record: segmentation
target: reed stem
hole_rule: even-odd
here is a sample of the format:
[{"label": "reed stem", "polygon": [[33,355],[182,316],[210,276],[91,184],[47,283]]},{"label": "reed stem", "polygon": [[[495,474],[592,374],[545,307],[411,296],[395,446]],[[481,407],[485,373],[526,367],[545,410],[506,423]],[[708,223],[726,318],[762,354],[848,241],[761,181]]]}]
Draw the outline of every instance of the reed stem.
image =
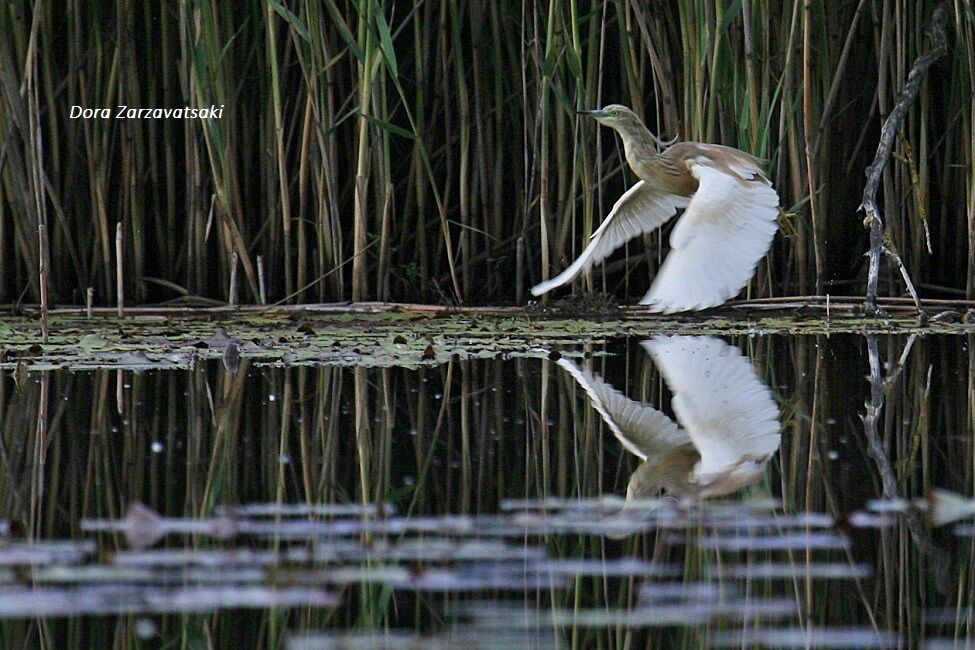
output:
[{"label": "reed stem", "polygon": [[[236,305],[287,295],[290,302],[387,300],[490,304],[528,300],[518,289],[562,270],[630,183],[612,139],[573,112],[615,102],[631,105],[658,134],[735,146],[768,160],[768,171],[782,199],[782,233],[746,296],[821,294],[827,281],[857,282],[876,293],[870,264],[859,259],[868,238],[849,217],[864,187],[850,170],[866,167],[881,140],[876,125],[897,107],[913,62],[925,53],[925,25],[952,26],[952,56],[929,70],[916,91],[917,110],[901,122],[905,154],[882,172],[886,229],[916,286],[975,293],[975,202],[970,91],[975,81],[975,33],[968,4],[847,1],[696,0],[676,3],[577,0],[530,3],[505,0],[482,7],[461,1],[396,3],[385,0],[269,0],[257,3],[105,4],[70,2],[62,20],[54,3],[14,0],[0,18],[0,114],[5,145],[0,152],[0,300],[40,302],[38,225],[48,226],[47,300],[82,305],[91,286],[104,306],[116,306],[122,270],[130,303],[155,304],[179,297],[227,300],[236,273]],[[651,236],[628,247],[626,256],[650,261],[650,272],[623,275],[616,259],[586,276],[584,285],[630,303],[642,294],[667,250],[666,237]],[[72,116],[72,111],[122,105],[135,108],[224,107],[220,118],[136,120]],[[112,249],[111,221],[124,224],[125,267]],[[508,281],[519,260],[524,278]],[[327,276],[312,292],[297,290]]]},{"label": "reed stem", "polygon": [[124,315],[124,279],[123,256],[123,226],[122,222],[118,222],[116,227],[115,244],[116,282],[117,316],[121,319]]},{"label": "reed stem", "polygon": [[47,226],[41,223],[38,227],[38,232],[39,252],[38,251],[39,269],[40,305],[41,311],[42,333],[42,340],[44,344],[48,344],[49,334],[48,301],[48,269],[47,255],[48,247]]}]

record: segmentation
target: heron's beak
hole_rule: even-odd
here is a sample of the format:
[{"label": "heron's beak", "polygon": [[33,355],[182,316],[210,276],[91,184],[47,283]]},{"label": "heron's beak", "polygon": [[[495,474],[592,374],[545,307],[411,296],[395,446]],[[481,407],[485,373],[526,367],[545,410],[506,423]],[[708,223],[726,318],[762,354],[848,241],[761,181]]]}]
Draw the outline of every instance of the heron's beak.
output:
[{"label": "heron's beak", "polygon": [[608,111],[598,109],[596,110],[580,111],[576,111],[577,114],[582,115],[586,115],[597,119],[602,118],[607,118],[611,116]]}]

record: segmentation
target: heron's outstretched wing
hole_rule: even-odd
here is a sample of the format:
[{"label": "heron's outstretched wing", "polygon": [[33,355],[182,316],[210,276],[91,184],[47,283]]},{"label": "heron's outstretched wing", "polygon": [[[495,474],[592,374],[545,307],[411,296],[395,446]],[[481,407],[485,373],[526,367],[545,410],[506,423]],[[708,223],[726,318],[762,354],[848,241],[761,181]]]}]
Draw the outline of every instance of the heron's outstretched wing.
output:
[{"label": "heron's outstretched wing", "polygon": [[714,337],[702,336],[655,337],[642,343],[653,359],[673,395],[672,404],[675,414],[700,454],[700,460],[693,471],[698,484],[707,485],[720,482],[728,486],[727,493],[747,483],[744,479],[755,474],[779,447],[781,436],[778,409],[767,386],[761,382],[752,364],[738,349]]},{"label": "heron's outstretched wing", "polygon": [[531,288],[532,295],[539,296],[555,288],[571,282],[577,276],[603,260],[626,242],[639,235],[653,231],[674,216],[677,210],[688,205],[688,199],[653,188],[641,180],[622,195],[610,213],[591,237],[588,245],[574,262],[557,276]]},{"label": "heron's outstretched wing", "polygon": [[691,440],[671,419],[661,412],[643,403],[628,398],[603,380],[569,360],[562,358],[557,363],[567,371],[586,392],[593,406],[626,449],[642,459],[664,453],[677,446],[687,444]]},{"label": "heron's outstretched wing", "polygon": [[753,180],[745,180],[733,171],[698,163],[690,166],[691,173],[699,180],[699,186],[670,236],[671,249],[641,304],[649,304],[654,311],[667,313],[708,308],[721,304],[738,294],[751,278],[758,263],[768,250],[777,229],[778,195],[763,177],[758,176]]}]

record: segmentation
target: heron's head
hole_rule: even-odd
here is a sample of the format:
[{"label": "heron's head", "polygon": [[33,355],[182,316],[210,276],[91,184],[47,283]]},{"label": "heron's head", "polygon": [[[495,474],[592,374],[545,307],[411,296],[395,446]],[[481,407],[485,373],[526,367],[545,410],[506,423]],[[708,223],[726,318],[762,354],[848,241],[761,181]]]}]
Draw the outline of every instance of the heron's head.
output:
[{"label": "heron's head", "polygon": [[642,126],[642,122],[638,116],[629,108],[625,106],[617,104],[611,104],[600,109],[588,111],[579,111],[580,114],[588,115],[600,123],[618,130],[622,130],[628,126],[634,124]]},{"label": "heron's head", "polygon": [[588,111],[578,111],[579,114],[587,115],[595,119],[599,123],[610,127],[617,131],[626,143],[632,142],[643,143],[654,146],[657,151],[664,149],[676,142],[676,138],[669,141],[663,141],[649,131],[636,113],[626,106],[615,104],[611,104],[600,109]]}]

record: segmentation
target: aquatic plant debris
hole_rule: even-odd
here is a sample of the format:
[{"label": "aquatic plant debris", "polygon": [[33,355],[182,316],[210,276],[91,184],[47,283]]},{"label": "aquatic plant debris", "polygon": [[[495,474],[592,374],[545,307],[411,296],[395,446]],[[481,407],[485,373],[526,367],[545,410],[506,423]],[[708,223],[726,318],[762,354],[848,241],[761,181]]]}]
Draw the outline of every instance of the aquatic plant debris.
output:
[{"label": "aquatic plant debris", "polygon": [[[335,607],[344,588],[366,582],[399,591],[436,593],[523,592],[527,590],[568,590],[580,578],[637,580],[637,600],[630,607],[539,610],[513,628],[509,609],[525,607],[520,601],[460,602],[452,614],[473,620],[471,627],[492,626],[493,617],[502,616],[506,629],[543,629],[562,626],[643,628],[678,625],[696,627],[711,621],[794,620],[796,599],[787,589],[789,579],[867,580],[873,573],[867,564],[820,557],[798,564],[782,553],[804,544],[768,545],[769,539],[792,540],[803,536],[807,549],[824,550],[845,545],[839,533],[807,532],[804,521],[832,518],[822,513],[775,513],[782,505],[762,499],[737,502],[693,502],[678,507],[659,499],[639,503],[629,532],[695,523],[693,536],[672,540],[676,545],[726,551],[698,581],[685,582],[680,564],[625,555],[596,558],[563,557],[545,542],[552,535],[602,535],[608,533],[592,524],[620,499],[598,498],[571,502],[545,498],[510,500],[497,515],[402,516],[388,504],[323,503],[319,504],[251,503],[215,509],[212,518],[165,517],[137,502],[130,503],[125,519],[87,519],[79,522],[86,539],[7,542],[0,563],[9,569],[0,585],[7,602],[0,614],[13,618],[54,615],[196,612],[255,607]],[[757,598],[747,587],[755,580],[786,580],[782,593]],[[750,529],[750,537],[738,534],[730,546],[716,546],[713,541],[736,519]],[[810,538],[826,536],[840,544],[808,544]],[[171,546],[150,548],[172,533]],[[129,550],[118,549],[118,534],[125,537]]]},{"label": "aquatic plant debris", "polygon": [[32,317],[0,316],[0,368],[13,371],[21,363],[27,371],[59,369],[78,370],[117,368],[137,371],[190,368],[199,360],[220,359],[231,374],[243,363],[280,366],[320,365],[374,367],[418,367],[465,359],[582,356],[579,346],[595,345],[617,337],[647,337],[657,334],[704,334],[725,335],[890,333],[962,334],[975,332],[973,319],[931,319],[921,324],[913,315],[900,313],[879,319],[842,313],[826,316],[755,312],[740,314],[726,310],[716,315],[663,317],[636,310],[620,311],[610,318],[598,315],[574,315],[559,310],[411,308],[405,306],[379,310],[365,308],[274,312],[168,312],[136,311],[124,318],[100,314],[91,318],[76,313],[51,313],[49,341],[44,344],[40,321]]}]

